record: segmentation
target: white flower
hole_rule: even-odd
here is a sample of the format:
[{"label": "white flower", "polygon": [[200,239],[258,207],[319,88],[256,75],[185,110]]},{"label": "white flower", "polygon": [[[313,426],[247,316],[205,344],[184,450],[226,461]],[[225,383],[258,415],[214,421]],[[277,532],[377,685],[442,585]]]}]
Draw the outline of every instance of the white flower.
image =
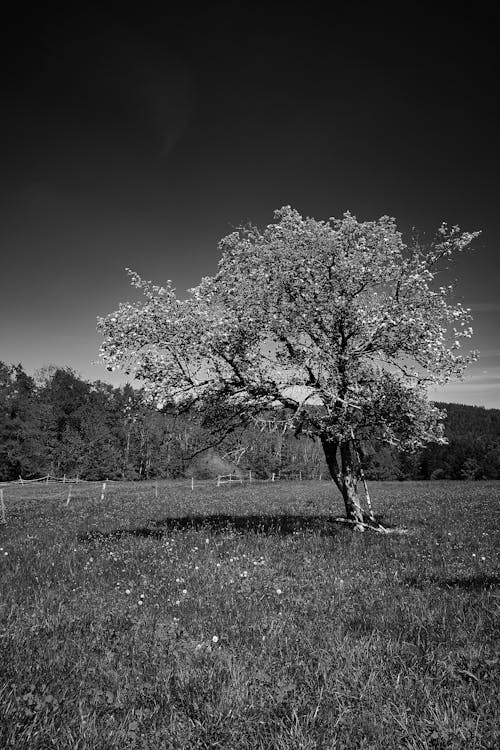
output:
[{"label": "white flower", "polygon": [[219,641],[219,637],[216,635],[215,634],[212,638],[212,642],[215,643],[217,643]]},{"label": "white flower", "polygon": [[276,592],[279,596],[280,595],[282,594],[282,590],[278,588],[277,590],[276,588]]}]

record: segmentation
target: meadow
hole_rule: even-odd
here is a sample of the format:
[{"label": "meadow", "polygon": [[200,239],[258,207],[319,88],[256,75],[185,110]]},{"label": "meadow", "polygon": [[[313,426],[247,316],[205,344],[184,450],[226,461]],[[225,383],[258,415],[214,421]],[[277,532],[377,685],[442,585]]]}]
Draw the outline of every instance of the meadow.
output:
[{"label": "meadow", "polygon": [[386,526],[405,527],[407,534],[357,533],[332,520],[344,510],[333,483],[307,481],[215,486],[214,482],[199,483],[192,492],[189,482],[111,483],[101,501],[99,484],[74,485],[67,505],[68,485],[7,486],[4,490],[6,523],[0,527],[0,748],[96,750],[117,748],[162,749],[301,750],[384,748],[493,750],[500,746],[499,589],[500,482],[379,483],[370,485],[374,509]]}]

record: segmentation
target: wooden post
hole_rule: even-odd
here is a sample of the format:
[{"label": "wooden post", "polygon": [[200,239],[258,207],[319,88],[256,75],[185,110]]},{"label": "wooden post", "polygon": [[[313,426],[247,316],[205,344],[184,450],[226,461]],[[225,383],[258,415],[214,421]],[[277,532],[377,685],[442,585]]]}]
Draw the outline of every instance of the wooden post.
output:
[{"label": "wooden post", "polygon": [[69,505],[71,499],[72,489],[71,483],[69,486],[68,498],[67,496],[66,506],[70,506]]},{"label": "wooden post", "polygon": [[191,482],[191,489],[194,490],[194,477],[192,477]]},{"label": "wooden post", "polygon": [[273,471],[271,481],[274,482],[275,480],[275,474]]},{"label": "wooden post", "polygon": [[19,475],[19,480],[22,486],[24,485],[23,478],[22,479],[21,475]]},{"label": "wooden post", "polygon": [[217,477],[217,481],[216,486],[220,486],[220,482],[221,484],[220,480],[221,478],[219,474]]},{"label": "wooden post", "polygon": [[49,480],[49,476],[51,475],[47,475],[46,480],[46,484],[48,484]]},{"label": "wooden post", "polygon": [[303,472],[299,471],[299,478],[301,482],[302,480],[302,473]]},{"label": "wooden post", "polygon": [[105,496],[106,487],[106,483],[105,481],[102,485],[101,495],[100,500],[103,501]]},{"label": "wooden post", "polygon": [[4,525],[5,523],[6,525],[6,518],[5,507],[4,502],[3,489],[0,489],[0,524]]},{"label": "wooden post", "polygon": [[66,481],[66,476],[64,473],[63,478],[63,483],[67,482]]},{"label": "wooden post", "polygon": [[159,497],[158,496],[158,483],[156,478],[155,483],[155,498]]},{"label": "wooden post", "polygon": [[252,482],[252,472],[253,471],[249,470],[249,481]]}]

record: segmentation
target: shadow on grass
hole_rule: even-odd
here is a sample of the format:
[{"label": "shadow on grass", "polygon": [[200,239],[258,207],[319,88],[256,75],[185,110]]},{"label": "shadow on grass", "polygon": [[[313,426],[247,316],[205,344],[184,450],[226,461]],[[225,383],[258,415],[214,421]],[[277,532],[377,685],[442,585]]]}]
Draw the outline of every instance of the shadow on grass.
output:
[{"label": "shadow on grass", "polygon": [[491,575],[478,575],[474,576],[461,578],[460,577],[448,578],[436,576],[420,577],[409,577],[405,578],[405,582],[410,585],[418,588],[422,588],[430,584],[436,585],[441,588],[457,588],[465,590],[479,591],[500,585],[500,577]]},{"label": "shadow on grass", "polygon": [[103,531],[93,530],[79,536],[79,541],[89,541],[99,539],[117,538],[126,535],[141,537],[161,537],[172,532],[193,531],[203,530],[207,532],[218,533],[251,533],[288,535],[295,533],[311,532],[323,536],[333,536],[342,531],[347,532],[351,531],[347,525],[330,516],[296,515],[249,515],[237,516],[226,514],[215,514],[213,515],[198,515],[179,517],[174,517],[151,521],[141,527],[122,528]]}]

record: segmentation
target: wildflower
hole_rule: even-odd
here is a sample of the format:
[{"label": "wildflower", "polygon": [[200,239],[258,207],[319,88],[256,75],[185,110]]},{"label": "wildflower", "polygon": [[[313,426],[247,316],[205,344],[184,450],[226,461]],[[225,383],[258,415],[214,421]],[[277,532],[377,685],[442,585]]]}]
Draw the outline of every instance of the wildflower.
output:
[{"label": "wildflower", "polygon": [[486,558],[484,557],[486,556],[481,556],[481,561],[483,561],[484,562]]},{"label": "wildflower", "polygon": [[145,597],[144,593],[143,595],[142,593],[140,596],[141,599],[144,599]]},{"label": "wildflower", "polygon": [[188,593],[187,589],[183,589],[182,592],[182,594],[186,595]]},{"label": "wildflower", "polygon": [[474,553],[472,553],[472,557],[474,557],[475,559],[476,555],[475,553]]},{"label": "wildflower", "polygon": [[277,590],[276,588],[276,592],[279,596],[280,595],[282,594],[282,590],[278,588]]},{"label": "wildflower", "polygon": [[175,603],[175,605],[179,606],[180,604],[180,600],[176,600]]},{"label": "wildflower", "polygon": [[143,605],[144,601],[143,603],[143,600],[139,600],[138,603],[138,605]]},{"label": "wildflower", "polygon": [[194,569],[195,571],[199,570],[199,566],[195,566]]},{"label": "wildflower", "polygon": [[214,644],[218,642],[219,641],[219,637],[216,635],[215,634],[212,638],[212,641]]},{"label": "wildflower", "polygon": [[125,592],[126,595],[130,595],[131,593],[130,589],[126,589]]}]

